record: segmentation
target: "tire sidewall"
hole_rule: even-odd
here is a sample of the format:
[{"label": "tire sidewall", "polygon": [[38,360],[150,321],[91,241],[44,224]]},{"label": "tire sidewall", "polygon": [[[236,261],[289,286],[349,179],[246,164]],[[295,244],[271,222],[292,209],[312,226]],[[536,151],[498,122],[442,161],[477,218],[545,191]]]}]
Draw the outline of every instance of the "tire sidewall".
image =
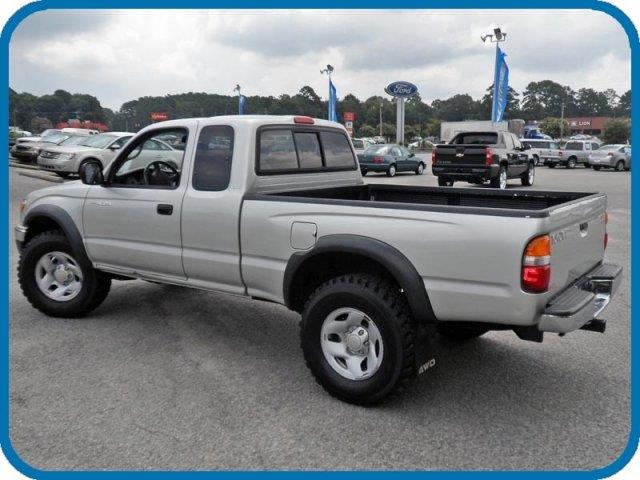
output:
[{"label": "tire sidewall", "polygon": [[[303,348],[309,365],[317,376],[322,378],[326,388],[332,391],[336,396],[347,397],[352,400],[371,401],[382,397],[394,387],[400,377],[403,359],[403,345],[401,328],[393,320],[395,314],[383,301],[370,291],[349,285],[341,284],[335,287],[331,286],[312,300],[303,313],[304,332],[302,338]],[[326,317],[336,309],[346,307],[355,308],[366,314],[375,324],[379,330],[382,338],[384,351],[382,363],[376,373],[370,378],[358,381],[351,380],[343,377],[331,367],[325,358],[321,346],[321,328]]]}]

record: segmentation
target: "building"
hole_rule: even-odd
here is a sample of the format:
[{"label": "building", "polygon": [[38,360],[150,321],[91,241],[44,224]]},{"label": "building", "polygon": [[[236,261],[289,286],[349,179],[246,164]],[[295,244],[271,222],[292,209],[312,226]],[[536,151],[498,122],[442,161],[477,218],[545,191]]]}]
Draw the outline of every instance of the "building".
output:
[{"label": "building", "polygon": [[610,117],[575,117],[571,118],[566,118],[566,120],[569,124],[571,132],[571,135],[581,134],[598,136],[601,135],[606,125],[611,119]]}]

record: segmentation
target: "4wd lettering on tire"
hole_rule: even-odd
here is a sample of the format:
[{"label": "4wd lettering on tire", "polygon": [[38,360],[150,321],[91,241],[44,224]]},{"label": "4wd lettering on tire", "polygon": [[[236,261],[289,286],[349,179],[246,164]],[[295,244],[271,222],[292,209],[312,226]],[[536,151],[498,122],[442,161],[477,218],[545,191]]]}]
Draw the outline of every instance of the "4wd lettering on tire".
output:
[{"label": "4wd lettering on tire", "polygon": [[418,370],[418,375],[422,375],[422,374],[426,373],[427,370],[435,366],[436,362],[436,358],[432,358],[427,362],[421,365]]}]

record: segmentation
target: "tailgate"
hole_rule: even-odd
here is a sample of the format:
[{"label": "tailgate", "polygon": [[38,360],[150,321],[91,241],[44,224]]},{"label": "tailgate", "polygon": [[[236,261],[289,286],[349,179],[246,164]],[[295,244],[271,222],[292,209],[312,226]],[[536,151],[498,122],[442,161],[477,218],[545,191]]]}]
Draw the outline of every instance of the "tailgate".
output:
[{"label": "tailgate", "polygon": [[548,227],[552,243],[551,266],[551,284],[549,290],[552,294],[558,292],[587,272],[603,260],[604,251],[606,196],[602,194],[597,194],[583,199],[560,205],[551,209]]},{"label": "tailgate", "polygon": [[472,166],[485,165],[486,159],[486,149],[484,145],[438,145],[436,148],[436,164],[440,166],[441,165]]}]

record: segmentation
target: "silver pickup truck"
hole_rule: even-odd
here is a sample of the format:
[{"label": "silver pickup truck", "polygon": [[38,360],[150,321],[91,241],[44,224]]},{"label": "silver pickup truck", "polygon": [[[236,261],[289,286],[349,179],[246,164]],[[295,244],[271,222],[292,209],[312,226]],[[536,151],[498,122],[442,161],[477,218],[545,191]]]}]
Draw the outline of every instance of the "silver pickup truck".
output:
[{"label": "silver pickup truck", "polygon": [[[50,316],[75,317],[88,314],[105,300],[113,280],[139,279],[217,291],[283,304],[301,314],[301,344],[306,363],[320,384],[330,393],[351,403],[374,403],[436,364],[432,339],[439,334],[453,341],[469,340],[492,330],[512,330],[523,339],[541,342],[545,331],[563,334],[579,329],[604,332],[605,322],[598,318],[620,284],[621,268],[603,262],[607,239],[605,194],[508,190],[464,189],[363,184],[350,139],[341,124],[304,117],[282,116],[228,116],[163,122],[145,128],[127,144],[104,172],[94,163],[81,168],[81,180],[33,192],[21,205],[21,223],[14,229],[20,256],[18,278],[25,296],[35,308]],[[140,152],[150,139],[177,137],[185,147],[179,163],[149,157],[142,166]]]}]

